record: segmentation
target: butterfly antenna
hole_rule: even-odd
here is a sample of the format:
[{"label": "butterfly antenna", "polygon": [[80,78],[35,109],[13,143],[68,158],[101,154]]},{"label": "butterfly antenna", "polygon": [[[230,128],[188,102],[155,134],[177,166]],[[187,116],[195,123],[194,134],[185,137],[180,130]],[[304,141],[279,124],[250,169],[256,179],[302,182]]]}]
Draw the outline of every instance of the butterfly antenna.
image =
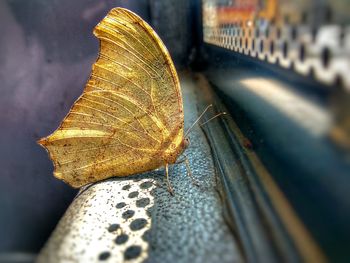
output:
[{"label": "butterfly antenna", "polygon": [[198,122],[208,110],[208,109],[214,105],[211,104],[210,103],[200,115],[197,119],[190,127],[186,132],[184,136],[186,138],[189,133],[191,130]]},{"label": "butterfly antenna", "polygon": [[222,113],[219,113],[212,117],[208,120],[203,123],[200,124],[200,126],[202,126],[206,124],[212,120],[222,115],[226,115],[228,113],[224,112],[220,112]]}]

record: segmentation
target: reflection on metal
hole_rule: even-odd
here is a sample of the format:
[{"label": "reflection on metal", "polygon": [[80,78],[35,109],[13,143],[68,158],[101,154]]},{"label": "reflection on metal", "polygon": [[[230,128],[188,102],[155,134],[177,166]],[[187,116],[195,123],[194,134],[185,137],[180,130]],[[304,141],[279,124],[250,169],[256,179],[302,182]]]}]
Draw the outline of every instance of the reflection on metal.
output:
[{"label": "reflection on metal", "polygon": [[[284,221],[284,225],[293,237],[295,245],[308,258],[315,258],[304,244],[305,239],[300,228],[289,224],[294,221],[287,217],[287,208],[270,185],[272,179],[285,197],[303,226],[322,251],[331,262],[341,262],[348,258],[349,229],[350,207],[348,186],[349,182],[349,162],[344,154],[335,147],[325,135],[332,131],[334,125],[329,125],[332,119],[324,102],[311,93],[303,92],[302,85],[299,90],[294,86],[295,82],[291,82],[271,74],[264,74],[259,70],[254,70],[247,66],[241,67],[237,66],[228,68],[214,68],[206,73],[211,83],[215,87],[235,121],[248,140],[242,144],[246,151],[239,156],[250,155],[251,152],[255,152],[269,173],[269,177],[257,175],[267,184],[266,189],[272,195],[271,202]],[[229,143],[235,146],[234,136],[230,136]],[[344,104],[349,99],[343,94]],[[306,262],[321,262],[317,260],[306,260]],[[259,186],[252,186],[253,191]],[[251,179],[251,173],[246,176]],[[271,229],[276,230],[275,224]],[[344,127],[346,122],[344,118]]]},{"label": "reflection on metal", "polygon": [[283,67],[290,68],[303,75],[314,75],[316,79],[326,84],[332,84],[342,82],[349,91],[350,89],[350,41],[350,30],[349,19],[350,7],[347,0],[328,1],[294,0],[259,0],[237,1],[203,0],[203,26],[204,42],[218,46],[272,63],[278,64]]},{"label": "reflection on metal", "polygon": [[[252,148],[248,146],[247,139],[230,116],[216,120],[204,128],[213,151],[222,188],[220,189],[227,209],[228,220],[234,228],[241,243],[246,262],[326,262],[326,258],[310,233],[298,216],[287,198]],[[204,77],[198,76],[201,93],[205,93],[202,106],[212,103],[218,107],[218,111],[228,111],[210,89],[208,83]],[[305,108],[311,112],[319,114],[318,109],[312,109]],[[278,94],[288,94],[278,90]]]},{"label": "reflection on metal", "polygon": [[257,78],[247,78],[240,81],[243,85],[242,86],[254,93],[271,105],[279,111],[286,115],[286,118],[289,118],[308,131],[317,136],[326,135],[331,127],[331,116],[329,112],[319,106],[297,94],[292,92],[288,88],[283,86],[283,83],[277,83],[277,81],[272,79],[255,77]]}]

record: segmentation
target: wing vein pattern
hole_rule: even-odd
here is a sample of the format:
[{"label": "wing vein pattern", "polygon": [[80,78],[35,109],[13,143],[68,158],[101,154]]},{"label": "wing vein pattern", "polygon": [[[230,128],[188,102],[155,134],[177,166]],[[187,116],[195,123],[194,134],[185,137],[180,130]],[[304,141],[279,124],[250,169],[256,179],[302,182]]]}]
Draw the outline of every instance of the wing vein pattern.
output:
[{"label": "wing vein pattern", "polygon": [[176,71],[169,54],[161,40],[150,26],[135,14],[128,10],[121,8],[114,8],[108,14],[95,28],[94,33],[100,42],[100,49],[98,58],[92,67],[92,72],[83,92],[57,130],[49,136],[39,141],[48,151],[51,159],[55,165],[54,175],[75,187],[79,187],[83,185],[113,176],[125,176],[154,169],[163,165],[166,159],[177,157],[178,151],[183,140],[183,113],[181,92]]}]

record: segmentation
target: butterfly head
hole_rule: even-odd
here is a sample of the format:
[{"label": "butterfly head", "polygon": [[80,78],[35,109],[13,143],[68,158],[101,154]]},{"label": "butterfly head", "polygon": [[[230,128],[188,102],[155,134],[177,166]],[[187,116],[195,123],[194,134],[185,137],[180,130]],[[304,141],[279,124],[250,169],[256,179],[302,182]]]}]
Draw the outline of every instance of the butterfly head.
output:
[{"label": "butterfly head", "polygon": [[190,144],[190,139],[188,138],[184,138],[183,143],[183,148],[184,150],[187,149]]}]

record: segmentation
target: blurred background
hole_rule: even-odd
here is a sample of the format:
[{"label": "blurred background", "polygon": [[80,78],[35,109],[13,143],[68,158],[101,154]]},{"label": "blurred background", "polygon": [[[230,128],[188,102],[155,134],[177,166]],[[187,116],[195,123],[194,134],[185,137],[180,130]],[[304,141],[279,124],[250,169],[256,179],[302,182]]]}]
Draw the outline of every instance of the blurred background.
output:
[{"label": "blurred background", "polygon": [[350,141],[349,101],[350,83],[350,2],[346,0],[327,1],[243,0],[237,1],[215,0],[169,0],[165,1],[149,0],[49,0],[0,0],[0,168],[0,252],[22,252],[36,255],[77,192],[52,176],[53,167],[44,150],[36,144],[36,140],[51,133],[56,128],[84,87],[98,53],[98,42],[92,33],[93,28],[111,8],[119,6],[127,8],[135,12],[152,25],[165,43],[170,52],[178,70],[189,69],[204,73],[250,142],[247,145],[255,150],[309,230],[330,258],[340,262],[350,258],[347,249],[350,245],[350,197],[348,189],[350,185],[349,155]]}]

